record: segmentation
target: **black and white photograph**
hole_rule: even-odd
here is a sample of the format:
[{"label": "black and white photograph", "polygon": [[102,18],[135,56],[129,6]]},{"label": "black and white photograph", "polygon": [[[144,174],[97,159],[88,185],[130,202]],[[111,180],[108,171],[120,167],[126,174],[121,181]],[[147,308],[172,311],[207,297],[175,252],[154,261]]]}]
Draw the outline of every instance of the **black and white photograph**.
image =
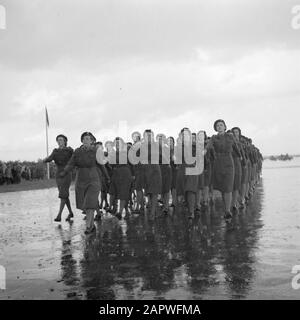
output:
[{"label": "black and white photograph", "polygon": [[[13,300],[92,300],[98,302],[97,316],[131,317],[139,312],[145,315],[201,314],[201,300],[300,300],[300,0],[18,0],[0,0],[0,304]],[[183,301],[170,310],[164,305],[145,307],[141,310],[117,309],[118,302],[130,301]]]}]

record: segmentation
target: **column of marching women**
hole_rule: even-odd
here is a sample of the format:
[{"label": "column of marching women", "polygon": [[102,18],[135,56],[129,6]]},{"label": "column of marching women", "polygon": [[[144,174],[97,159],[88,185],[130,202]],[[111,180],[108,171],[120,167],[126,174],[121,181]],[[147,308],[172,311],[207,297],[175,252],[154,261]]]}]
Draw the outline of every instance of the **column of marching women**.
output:
[{"label": "column of marching women", "polygon": [[[204,130],[193,134],[187,127],[181,130],[177,139],[160,134],[155,136],[153,131],[149,129],[145,130],[143,134],[135,131],[132,135],[132,142],[126,142],[120,137],[116,137],[114,141],[98,142],[92,133],[84,132],[81,136],[81,146],[74,150],[67,146],[67,136],[59,134],[56,139],[58,146],[44,162],[54,161],[57,167],[56,178],[60,201],[59,211],[55,221],[60,223],[63,210],[66,204],[69,213],[65,220],[69,221],[74,218],[69,198],[69,190],[71,182],[71,171],[76,168],[75,188],[76,206],[85,215],[86,225],[86,235],[95,231],[94,219],[100,221],[104,211],[113,215],[120,219],[139,214],[145,214],[149,220],[154,220],[160,215],[167,215],[171,212],[187,212],[187,218],[192,219],[215,203],[216,191],[221,192],[224,210],[224,218],[229,219],[247,206],[252,197],[261,175],[263,157],[258,148],[253,144],[251,139],[243,135],[239,127],[234,127],[228,131],[224,120],[218,119],[213,126],[216,133],[209,138]],[[187,154],[190,150],[192,158],[202,157],[202,169],[199,174],[187,174],[188,170],[197,169],[197,161],[187,161]],[[202,142],[201,153],[197,152]]]}]

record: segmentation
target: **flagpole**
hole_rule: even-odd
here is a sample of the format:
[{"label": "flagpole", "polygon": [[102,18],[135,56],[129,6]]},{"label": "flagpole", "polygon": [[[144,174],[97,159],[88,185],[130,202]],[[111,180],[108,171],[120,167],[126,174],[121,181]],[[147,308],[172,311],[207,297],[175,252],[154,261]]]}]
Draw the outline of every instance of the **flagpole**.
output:
[{"label": "flagpole", "polygon": [[[45,119],[46,135],[46,148],[47,158],[49,155],[48,140],[48,127],[47,114],[47,110],[45,106]],[[47,162],[47,178],[49,181],[50,177],[50,171],[49,162]]]}]

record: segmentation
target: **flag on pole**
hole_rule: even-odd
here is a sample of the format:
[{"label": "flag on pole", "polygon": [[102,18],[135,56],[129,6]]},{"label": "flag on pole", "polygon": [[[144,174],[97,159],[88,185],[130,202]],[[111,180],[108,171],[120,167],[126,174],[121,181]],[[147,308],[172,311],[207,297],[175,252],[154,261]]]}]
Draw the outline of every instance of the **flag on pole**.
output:
[{"label": "flag on pole", "polygon": [[[46,126],[46,147],[47,157],[49,156],[48,139],[48,135],[49,119],[47,109],[47,107],[45,107],[46,123],[45,128]],[[50,167],[48,161],[47,164],[47,178],[50,179]]]},{"label": "flag on pole", "polygon": [[47,109],[45,106],[46,118],[46,123],[49,128],[49,119]]}]

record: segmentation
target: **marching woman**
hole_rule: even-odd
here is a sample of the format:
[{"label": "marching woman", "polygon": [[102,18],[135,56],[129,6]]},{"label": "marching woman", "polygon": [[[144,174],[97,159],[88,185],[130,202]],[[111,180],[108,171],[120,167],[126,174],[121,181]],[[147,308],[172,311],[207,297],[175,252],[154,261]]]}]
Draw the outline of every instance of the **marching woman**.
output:
[{"label": "marching woman", "polygon": [[224,120],[220,119],[215,121],[214,126],[214,130],[217,131],[217,135],[213,135],[209,142],[209,146],[212,146],[214,148],[216,157],[214,161],[213,174],[213,185],[214,189],[219,190],[222,194],[223,201],[225,209],[224,219],[227,219],[232,217],[231,211],[232,195],[234,184],[234,163],[232,155],[233,148],[241,158],[240,152],[237,146],[232,134],[226,133],[226,125]]},{"label": "marching woman", "polygon": [[176,184],[177,170],[177,166],[175,163],[175,159],[174,155],[175,149],[175,142],[173,137],[168,137],[167,142],[168,145],[170,149],[170,157],[171,175],[171,189],[172,203],[170,207],[175,208],[177,203]]},{"label": "marching woman", "polygon": [[254,144],[253,146],[254,160],[254,171],[252,179],[252,183],[253,187],[252,188],[254,193],[255,187],[256,185],[258,180],[257,179],[257,174],[258,158],[258,154],[257,149]]},{"label": "marching woman", "polygon": [[196,199],[196,194],[198,190],[199,175],[188,175],[186,171],[189,168],[195,167],[197,163],[188,163],[187,158],[188,154],[185,154],[185,151],[189,151],[191,156],[195,157],[196,153],[196,146],[192,142],[192,134],[188,128],[183,128],[180,133],[178,143],[176,147],[175,155],[176,159],[176,163],[179,163],[178,168],[176,186],[177,194],[180,198],[184,198],[187,205],[188,210],[189,214],[189,218],[193,218],[195,209]]},{"label": "marching woman", "polygon": [[[211,184],[212,176],[212,165],[214,158],[214,150],[212,147],[208,147],[209,138],[208,138],[206,133],[204,130],[204,147],[206,151],[204,157],[204,168],[203,172],[199,177],[199,188],[197,196],[197,206],[196,210],[200,210],[200,206],[204,211],[208,208],[209,202],[209,189]],[[201,197],[201,190],[202,192],[202,199],[203,199],[202,203],[200,203]],[[202,131],[198,132],[197,137],[203,132],[200,132]]]},{"label": "marching woman", "polygon": [[[127,145],[119,136],[115,140],[115,153],[109,153],[110,158],[109,162],[112,164],[113,170],[112,177],[109,192],[111,200],[111,204],[113,207],[113,212],[116,212],[116,217],[121,220],[123,211],[128,203],[131,193],[132,175],[131,166],[128,160]],[[120,201],[119,212],[117,212],[117,203],[119,199]]]},{"label": "marching woman", "polygon": [[[213,186],[213,172],[215,156],[215,152],[213,148],[210,148],[212,154],[210,158],[210,165],[211,173],[209,187],[209,201],[210,205],[214,206],[215,202],[215,196]],[[211,137],[207,137],[207,141],[206,148],[209,146],[211,146],[210,141]]]},{"label": "marching woman", "polygon": [[[111,181],[113,170],[111,165],[109,162],[109,153],[114,152],[114,148],[113,147],[114,143],[111,141],[107,141],[105,144],[106,151],[104,152],[105,162],[105,166],[104,164],[107,174],[108,172],[108,176],[105,182],[102,186],[104,185],[104,187],[102,191],[101,192],[101,201],[100,206],[102,209],[102,206],[106,212],[112,212],[112,207],[111,207],[109,202],[108,201],[109,188],[110,188]],[[104,202],[104,206],[103,206],[103,202]]]},{"label": "marching woman", "polygon": [[[97,211],[97,213],[94,219],[98,221],[101,220],[101,215],[103,206],[103,202],[107,196],[107,191],[110,178],[105,165],[106,161],[102,142],[96,142],[95,145],[98,151],[98,148],[101,153],[102,153],[103,157],[102,162],[104,163],[102,164],[97,163],[97,167],[100,180],[101,184],[101,203],[99,204],[99,208],[95,211]],[[106,199],[106,204],[107,202],[107,197]]]},{"label": "marching woman", "polygon": [[169,164],[170,158],[170,150],[167,144],[167,140],[165,136],[166,135],[160,134],[156,137],[159,147],[159,162],[161,171],[162,181],[162,188],[161,193],[163,204],[163,213],[168,215],[171,185],[172,179],[172,173],[170,163]]},{"label": "marching woman", "polygon": [[247,151],[249,156],[248,167],[248,181],[246,190],[246,194],[245,198],[247,204],[250,199],[252,194],[251,189],[252,173],[253,169],[253,165],[254,161],[252,149],[251,143],[249,138],[248,137],[246,141]]},{"label": "marching woman", "polygon": [[56,181],[59,193],[60,202],[60,206],[58,214],[54,221],[60,222],[63,210],[66,204],[69,211],[69,214],[65,221],[70,221],[74,216],[72,211],[70,202],[69,197],[69,190],[72,179],[71,171],[63,177],[60,176],[60,174],[72,156],[73,152],[72,148],[67,146],[67,139],[66,135],[61,134],[56,137],[56,141],[58,145],[58,148],[55,148],[49,157],[46,158],[42,161],[47,162],[55,161],[56,166],[57,170],[56,171]]},{"label": "marching woman", "polygon": [[[144,141],[142,142],[141,149],[141,160],[144,165],[145,191],[146,196],[148,197],[149,210],[150,212],[149,217],[150,221],[154,219],[156,215],[156,211],[158,203],[158,195],[161,194],[162,186],[162,179],[161,172],[159,164],[159,151],[158,144],[154,140],[154,136],[153,131],[149,129],[144,131],[143,137]],[[155,161],[151,161],[152,158]]]},{"label": "marching woman", "polygon": [[[144,210],[144,193],[143,189],[145,188],[144,167],[143,163],[138,163],[133,166],[134,174],[134,188],[136,192],[137,196],[137,203],[135,211],[135,213],[142,213]],[[141,145],[141,134],[138,132],[133,132],[132,136],[133,142],[133,149],[137,149],[136,153],[137,157],[140,157],[140,149],[139,149]]]},{"label": "marching woman", "polygon": [[234,178],[234,182],[232,198],[232,209],[234,213],[238,212],[238,205],[239,197],[241,192],[243,167],[246,165],[245,157],[243,151],[241,144],[239,140],[240,132],[240,128],[236,127],[230,131],[233,135],[237,147],[239,151],[239,153],[237,153],[235,147],[233,150],[232,154],[234,162],[234,170],[235,174]]},{"label": "marching woman", "polygon": [[[246,148],[245,141],[242,136],[240,127],[235,127],[231,129],[231,130],[239,146],[241,154],[243,158],[243,161],[241,161],[241,180],[240,193],[239,191],[240,200],[239,198],[240,206],[239,206],[242,210],[245,206],[246,185],[248,182],[248,167],[247,163],[248,161],[248,157]],[[237,161],[237,158],[233,160]],[[233,204],[235,203],[233,199]],[[233,198],[235,197],[234,195]]]},{"label": "marching woman", "polygon": [[94,144],[96,140],[92,133],[88,132],[84,132],[81,137],[82,146],[76,149],[68,163],[60,175],[62,177],[66,176],[75,166],[77,168],[75,184],[76,206],[79,209],[84,211],[86,215],[86,228],[85,233],[88,234],[95,231],[94,218],[94,213],[99,207],[98,198],[101,188],[101,184],[97,168],[97,162],[96,158],[97,148]]}]

